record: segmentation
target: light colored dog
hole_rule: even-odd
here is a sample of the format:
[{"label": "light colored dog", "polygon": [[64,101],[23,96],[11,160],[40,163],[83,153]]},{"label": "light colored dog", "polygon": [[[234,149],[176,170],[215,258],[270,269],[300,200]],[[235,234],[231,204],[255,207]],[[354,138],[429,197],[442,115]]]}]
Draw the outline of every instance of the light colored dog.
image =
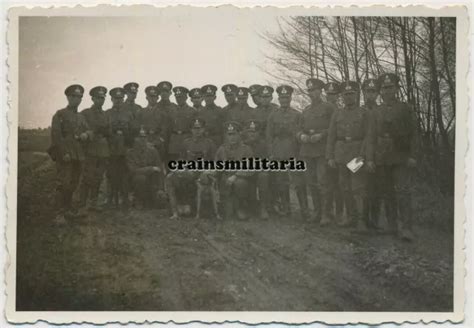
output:
[{"label": "light colored dog", "polygon": [[206,199],[210,199],[211,201],[214,214],[218,220],[222,219],[218,211],[219,192],[217,186],[217,178],[214,172],[205,171],[201,173],[199,177],[196,181],[197,188],[196,201],[196,214],[195,218],[199,220],[203,201]]}]

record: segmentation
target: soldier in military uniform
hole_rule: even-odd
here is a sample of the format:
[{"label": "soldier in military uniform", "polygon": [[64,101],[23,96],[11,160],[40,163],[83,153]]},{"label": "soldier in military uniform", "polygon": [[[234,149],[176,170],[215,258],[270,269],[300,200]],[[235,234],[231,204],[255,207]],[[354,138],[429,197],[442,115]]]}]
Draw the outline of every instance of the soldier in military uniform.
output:
[{"label": "soldier in military uniform", "polygon": [[192,108],[197,112],[198,112],[203,108],[202,104],[203,100],[201,92],[201,88],[194,88],[189,91],[189,95],[191,99],[192,105],[193,103]]},{"label": "soldier in military uniform", "polygon": [[376,172],[376,181],[380,184],[377,188],[382,194],[386,206],[390,232],[398,233],[397,212],[399,212],[399,220],[402,224],[398,235],[404,240],[413,240],[412,225],[412,207],[411,198],[413,173],[417,163],[415,158],[417,135],[415,112],[410,105],[397,99],[399,88],[399,78],[395,74],[387,73],[379,77],[380,94],[383,101],[379,108],[373,112],[375,124],[375,140],[376,144],[375,159],[377,167]]},{"label": "soldier in military uniform", "polygon": [[164,143],[166,131],[166,119],[163,113],[158,110],[157,102],[159,95],[158,88],[154,86],[149,86],[145,88],[146,98],[149,104],[139,112],[138,117],[139,126],[144,129],[147,136],[148,142],[152,144],[156,148],[159,153],[162,160],[165,152]]},{"label": "soldier in military uniform", "polygon": [[[335,214],[337,219],[342,220],[343,216],[344,207],[343,196],[339,186],[339,182],[338,181],[339,177],[338,170],[327,166],[326,178],[327,184],[327,193],[328,197],[326,205],[328,208],[326,213],[334,214],[334,206],[335,208]],[[324,91],[325,89],[327,103],[333,105],[333,112],[340,107],[339,103],[340,95],[340,84],[337,82],[329,82],[325,84]]]},{"label": "soldier in military uniform", "polygon": [[[172,214],[171,219],[176,219],[183,215],[187,216],[191,214],[191,205],[195,198],[196,190],[196,186],[195,182],[199,175],[199,172],[187,171],[172,171],[165,178],[166,189],[169,197]],[[192,136],[184,140],[182,148],[182,152],[180,158],[187,161],[194,160],[201,158],[205,160],[213,160],[216,148],[212,140],[204,136],[205,121],[197,117],[192,124]]]},{"label": "soldier in military uniform", "polygon": [[221,90],[224,94],[225,99],[227,103],[227,104],[223,109],[225,117],[225,121],[228,121],[230,117],[234,116],[236,111],[238,110],[237,97],[237,91],[238,87],[236,85],[232,84],[227,84],[223,86],[222,85]]},{"label": "soldier in military uniform", "polygon": [[[237,171],[226,171],[220,172],[220,192],[224,200],[224,217],[228,219],[232,218],[235,213],[240,221],[248,218],[248,214],[247,210],[251,204],[250,197],[251,178],[254,172],[241,170]],[[218,148],[215,157],[216,161],[236,160],[240,161],[244,158],[249,158],[253,156],[251,148],[243,143],[240,133],[241,128],[239,123],[235,122],[225,122],[226,139],[225,143]]]},{"label": "soldier in military uniform", "polygon": [[161,81],[157,86],[160,96],[160,100],[157,105],[158,110],[161,112],[164,119],[164,126],[165,130],[163,131],[164,145],[164,149],[163,160],[167,161],[169,145],[169,142],[171,134],[172,118],[174,113],[177,109],[177,105],[169,100],[171,95],[173,85],[167,81]]},{"label": "soldier in military uniform", "polygon": [[182,152],[182,145],[184,140],[190,137],[190,130],[192,122],[194,121],[197,115],[196,111],[187,104],[188,93],[188,89],[184,87],[178,86],[172,89],[173,90],[177,103],[177,110],[171,113],[171,126],[170,128],[171,132],[168,155],[168,160],[177,160]]},{"label": "soldier in military uniform", "polygon": [[250,86],[249,87],[249,91],[253,101],[256,107],[257,107],[260,105],[259,92],[261,85],[255,84]]},{"label": "soldier in military uniform", "polygon": [[163,165],[158,152],[154,146],[148,142],[145,130],[142,128],[131,149],[128,149],[126,154],[127,168],[131,178],[131,184],[134,197],[134,203],[139,209],[144,207],[149,208],[154,207],[159,193],[163,199],[164,193],[164,188]]},{"label": "soldier in military uniform", "polygon": [[132,147],[133,145],[134,138],[138,135],[139,129],[138,113],[141,111],[142,107],[135,103],[136,97],[138,92],[139,84],[135,82],[131,82],[124,85],[124,89],[126,93],[126,99],[124,103],[124,108],[130,112],[132,116],[131,128],[131,132],[129,138],[127,142],[128,147]]},{"label": "soldier in military uniform", "polygon": [[[319,79],[311,78],[305,82],[312,102],[303,111],[298,124],[298,130],[296,137],[300,146],[299,152],[299,156],[306,162],[307,168],[305,172],[306,177],[306,181],[309,186],[311,196],[314,210],[314,220],[318,221],[322,226],[330,223],[327,203],[329,202],[329,193],[327,171],[327,162],[325,158],[325,153],[327,136],[330,120],[334,110],[333,106],[328,103],[322,101],[321,96],[325,83]],[[300,196],[297,191],[298,200],[305,195]],[[307,205],[305,203],[303,210],[306,210]]]},{"label": "soldier in military uniform", "polygon": [[237,101],[236,105],[232,111],[228,112],[227,119],[229,121],[237,121],[241,126],[245,126],[251,121],[255,121],[255,111],[248,104],[248,96],[249,90],[244,87],[238,87],[236,92],[237,94]]},{"label": "soldier in military uniform", "polygon": [[[269,144],[269,155],[272,160],[288,160],[297,156],[297,145],[295,136],[296,134],[300,113],[291,107],[291,103],[293,88],[287,85],[282,85],[277,88],[278,98],[280,104],[280,108],[270,113],[268,118],[266,130],[267,140]],[[281,215],[286,216],[290,214],[290,181],[294,181],[294,175],[289,172],[284,171],[273,173],[277,193],[277,197],[281,203],[281,208],[277,211]]]},{"label": "soldier in military uniform", "polygon": [[125,92],[124,88],[114,88],[109,91],[113,106],[106,111],[109,127],[109,143],[110,157],[107,172],[107,176],[110,182],[110,188],[108,198],[109,205],[115,207],[119,205],[119,198],[121,198],[123,207],[127,209],[129,204],[128,195],[128,187],[129,179],[127,173],[126,157],[127,143],[132,132],[133,122],[133,117],[129,110],[123,107]]},{"label": "soldier in military uniform", "polygon": [[[84,144],[85,154],[85,159],[83,167],[82,178],[80,188],[80,205],[84,210],[87,205],[89,210],[97,210],[99,189],[106,169],[109,156],[109,149],[107,139],[109,136],[108,122],[106,113],[102,109],[107,93],[107,89],[102,86],[98,86],[91,89],[89,93],[92,99],[93,104],[90,108],[86,109],[81,112],[92,132],[92,137]],[[90,204],[86,203],[90,198]]]},{"label": "soldier in military uniform", "polygon": [[[378,224],[380,209],[380,204],[378,192],[376,188],[376,180],[375,171],[373,172],[368,172],[367,193],[367,202],[364,207],[364,216],[368,223],[368,227],[372,229],[378,229]],[[379,92],[378,81],[375,79],[367,79],[363,82],[362,86],[364,98],[364,104],[363,108],[371,113],[371,117],[375,115],[374,111],[377,110],[376,100],[378,96]]]},{"label": "soldier in military uniform", "polygon": [[[374,165],[373,158],[374,154],[373,133],[373,125],[369,113],[361,108],[357,102],[359,90],[359,86],[356,82],[348,81],[341,85],[345,107],[342,109],[337,109],[331,119],[329,128],[326,152],[326,156],[329,164],[332,168],[338,168],[340,186],[343,193],[347,214],[346,220],[340,224],[344,226],[351,225],[357,223],[359,230],[366,230],[367,227],[363,217],[363,205],[366,200],[367,192],[367,170],[374,170]],[[364,161],[364,166],[354,173],[345,165],[356,158],[359,161]]]},{"label": "soldier in military uniform", "polygon": [[[253,200],[257,203],[257,198],[258,200],[258,204],[259,214],[262,219],[268,219],[269,217],[268,211],[270,210],[271,206],[269,183],[269,177],[270,175],[268,171],[257,171],[252,178],[252,185],[256,192],[255,196]],[[268,157],[268,149],[267,144],[264,139],[261,138],[259,134],[257,124],[253,121],[249,121],[243,135],[244,143],[250,147],[254,157],[262,159]],[[258,192],[258,198],[256,196]]]},{"label": "soldier in military uniform", "polygon": [[337,82],[327,82],[324,88],[326,94],[326,98],[327,102],[333,104],[335,108],[341,107],[339,105],[340,94],[341,92],[340,88],[340,84]]},{"label": "soldier in military uniform", "polygon": [[273,98],[273,94],[274,90],[271,86],[262,86],[259,90],[258,96],[260,103],[255,110],[255,120],[258,124],[261,130],[261,136],[265,137],[266,126],[269,115],[277,108],[271,102]]},{"label": "soldier in military uniform", "polygon": [[72,196],[77,187],[79,182],[84,155],[82,143],[86,142],[92,138],[92,133],[89,128],[85,119],[77,110],[82,100],[84,89],[81,85],[71,85],[65,89],[68,105],[55,113],[52,119],[51,130],[51,145],[48,151],[51,157],[56,163],[57,174],[55,199],[56,203],[57,213],[56,221],[59,223],[64,223],[66,217],[75,217],[76,215],[72,207]]},{"label": "soldier in military uniform", "polygon": [[225,115],[222,109],[218,106],[215,103],[217,87],[213,85],[206,85],[201,88],[201,93],[204,98],[205,105],[202,110],[198,112],[198,117],[204,121],[206,126],[206,131],[205,129],[206,136],[213,140],[216,146],[221,145],[223,140],[223,124]]}]

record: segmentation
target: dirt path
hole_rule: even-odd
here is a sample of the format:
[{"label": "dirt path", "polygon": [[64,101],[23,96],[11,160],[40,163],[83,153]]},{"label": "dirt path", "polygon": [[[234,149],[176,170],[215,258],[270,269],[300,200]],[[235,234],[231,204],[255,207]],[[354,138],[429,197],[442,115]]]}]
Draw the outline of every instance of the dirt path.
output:
[{"label": "dirt path", "polygon": [[176,221],[169,220],[167,211],[108,211],[70,222],[63,226],[53,225],[52,204],[54,168],[44,164],[44,157],[33,154],[21,162],[29,164],[20,169],[25,178],[19,180],[17,266],[17,310],[97,310],[121,310],[162,311],[166,310],[273,311],[452,311],[453,242],[451,233],[424,226],[416,226],[417,239],[412,243],[405,243],[387,235],[362,235],[333,226],[323,228],[302,222],[296,218],[272,218],[267,221],[252,219],[248,221],[224,221],[183,219]]}]

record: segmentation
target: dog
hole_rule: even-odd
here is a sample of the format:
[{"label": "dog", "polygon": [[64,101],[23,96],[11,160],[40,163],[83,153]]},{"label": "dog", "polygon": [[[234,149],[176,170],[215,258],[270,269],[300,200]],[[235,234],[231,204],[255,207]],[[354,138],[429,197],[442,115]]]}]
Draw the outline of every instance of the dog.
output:
[{"label": "dog", "polygon": [[212,206],[213,211],[215,216],[218,220],[223,220],[218,211],[219,194],[217,186],[217,178],[213,172],[206,171],[201,173],[196,181],[197,188],[196,199],[196,214],[195,219],[199,219],[201,211],[203,201],[210,198]]}]

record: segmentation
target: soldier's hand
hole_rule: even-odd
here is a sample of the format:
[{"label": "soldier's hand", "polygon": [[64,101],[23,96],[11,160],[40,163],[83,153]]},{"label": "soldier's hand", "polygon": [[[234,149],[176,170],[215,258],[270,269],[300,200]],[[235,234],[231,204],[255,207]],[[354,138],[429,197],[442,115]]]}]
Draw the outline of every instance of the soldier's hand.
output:
[{"label": "soldier's hand", "polygon": [[407,163],[408,166],[411,167],[416,167],[417,163],[417,161],[413,158],[408,158]]},{"label": "soldier's hand", "polygon": [[334,169],[336,168],[336,164],[334,159],[330,159],[328,162],[329,167],[330,167]]},{"label": "soldier's hand", "polygon": [[88,138],[88,134],[84,132],[85,133],[81,133],[80,136],[80,140],[82,141],[86,141]]},{"label": "soldier's hand", "polygon": [[305,143],[309,142],[309,136],[305,134],[302,134],[300,137],[301,142]]},{"label": "soldier's hand", "polygon": [[375,171],[375,167],[376,167],[374,162],[372,161],[368,161],[367,164],[367,168],[369,172],[373,172]]},{"label": "soldier's hand", "polygon": [[65,162],[69,162],[71,159],[70,155],[69,154],[65,154],[63,157],[63,161]]},{"label": "soldier's hand", "polygon": [[313,134],[310,139],[311,142],[314,143],[315,143],[321,140],[321,136],[322,138],[321,134]]}]

